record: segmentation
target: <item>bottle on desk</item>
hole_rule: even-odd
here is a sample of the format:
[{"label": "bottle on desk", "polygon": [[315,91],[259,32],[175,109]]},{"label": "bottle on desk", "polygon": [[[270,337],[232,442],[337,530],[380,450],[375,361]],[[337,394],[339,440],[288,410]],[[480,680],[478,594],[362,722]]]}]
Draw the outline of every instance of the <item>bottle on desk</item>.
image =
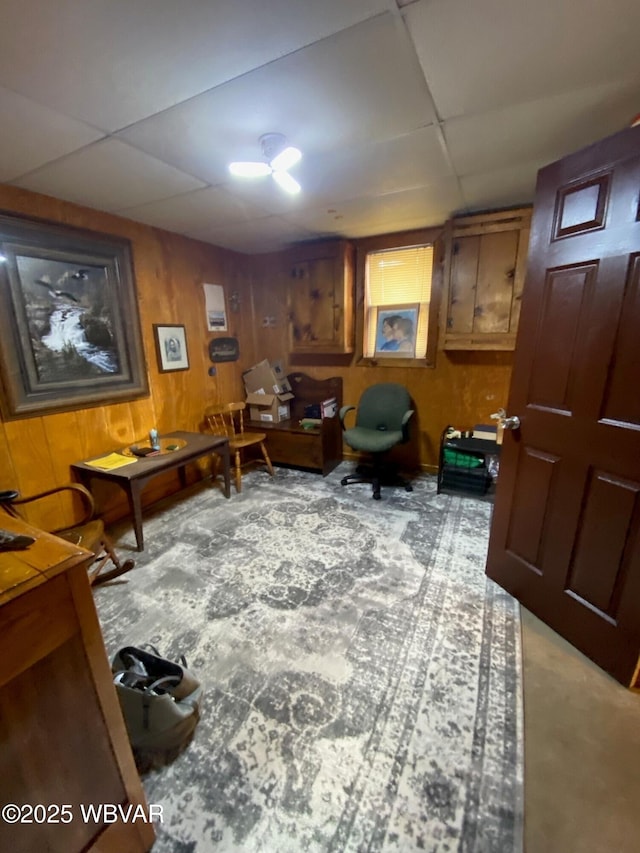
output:
[{"label": "bottle on desk", "polygon": [[158,430],[154,428],[149,431],[149,438],[152,449],[156,450],[160,450],[160,446],[158,438]]}]

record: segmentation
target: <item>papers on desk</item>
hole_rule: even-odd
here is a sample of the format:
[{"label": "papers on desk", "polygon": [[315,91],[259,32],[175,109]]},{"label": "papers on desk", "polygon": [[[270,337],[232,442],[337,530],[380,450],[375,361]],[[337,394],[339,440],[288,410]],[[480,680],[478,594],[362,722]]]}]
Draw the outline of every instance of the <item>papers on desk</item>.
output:
[{"label": "papers on desk", "polygon": [[112,470],[127,465],[136,463],[137,459],[136,457],[126,457],[118,453],[115,452],[95,460],[87,462],[85,464],[105,470]]}]

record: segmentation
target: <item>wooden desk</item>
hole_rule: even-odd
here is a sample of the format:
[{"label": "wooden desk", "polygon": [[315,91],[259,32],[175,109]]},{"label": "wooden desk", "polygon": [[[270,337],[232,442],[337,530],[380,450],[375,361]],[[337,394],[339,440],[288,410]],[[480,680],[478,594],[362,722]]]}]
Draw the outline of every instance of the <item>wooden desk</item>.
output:
[{"label": "wooden desk", "polygon": [[[122,804],[124,813],[129,804],[149,814],[113,682],[87,574],[87,566],[94,554],[0,512],[0,528],[35,537],[35,543],[25,550],[0,552],[0,731],[3,737],[0,752],[0,803],[18,805],[25,822],[0,821],[0,849],[26,853],[46,850],[79,853],[86,851],[143,853],[153,847],[154,835],[152,823],[95,820],[84,822],[81,807]],[[29,824],[29,808],[38,805],[40,812],[32,811]],[[64,813],[55,810],[62,805],[67,807]]]},{"label": "wooden desk", "polygon": [[224,493],[226,498],[230,498],[230,457],[227,437],[181,431],[177,431],[161,437],[166,440],[175,438],[186,440],[186,446],[178,450],[162,455],[135,459],[135,463],[111,470],[103,470],[86,463],[92,460],[75,463],[70,467],[85,486],[90,489],[91,479],[100,479],[115,483],[125,491],[132,516],[138,551],[144,550],[141,498],[142,491],[149,481],[165,472],[178,469],[182,488],[186,487],[185,465],[214,452],[222,457],[225,483]]}]

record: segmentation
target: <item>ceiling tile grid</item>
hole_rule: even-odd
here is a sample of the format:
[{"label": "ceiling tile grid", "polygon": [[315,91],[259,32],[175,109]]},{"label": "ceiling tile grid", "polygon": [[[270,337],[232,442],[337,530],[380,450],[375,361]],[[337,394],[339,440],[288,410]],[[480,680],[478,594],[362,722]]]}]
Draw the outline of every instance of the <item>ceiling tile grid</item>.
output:
[{"label": "ceiling tile grid", "polygon": [[[357,0],[302,3],[297,0],[191,0],[183,4],[162,0],[108,3],[98,0],[3,0],[0,34],[0,181],[117,214],[242,252],[272,251],[297,241],[336,236],[353,238],[440,224],[454,214],[532,202],[538,168],[626,126],[640,110],[639,0]],[[290,173],[303,186],[299,196],[287,196],[269,176],[250,182],[229,175],[231,160],[262,160],[259,136],[277,130],[304,153]]]}]

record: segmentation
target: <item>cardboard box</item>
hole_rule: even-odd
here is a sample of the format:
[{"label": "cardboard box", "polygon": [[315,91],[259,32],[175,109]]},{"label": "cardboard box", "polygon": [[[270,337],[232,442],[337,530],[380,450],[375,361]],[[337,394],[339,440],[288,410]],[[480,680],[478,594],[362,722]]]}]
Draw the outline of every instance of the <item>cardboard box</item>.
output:
[{"label": "cardboard box", "polygon": [[243,374],[243,380],[247,394],[260,393],[275,395],[289,393],[293,398],[292,389],[280,361],[270,362],[265,359],[247,370]]},{"label": "cardboard box", "polygon": [[247,370],[243,374],[247,403],[251,420],[272,423],[277,423],[290,419],[290,401],[294,396],[283,367],[280,361],[270,362],[265,359]]},{"label": "cardboard box", "polygon": [[290,392],[274,393],[265,393],[262,391],[255,391],[247,394],[246,401],[249,406],[250,420],[257,421],[275,423],[290,419],[290,405],[289,400],[293,399],[294,395]]}]

